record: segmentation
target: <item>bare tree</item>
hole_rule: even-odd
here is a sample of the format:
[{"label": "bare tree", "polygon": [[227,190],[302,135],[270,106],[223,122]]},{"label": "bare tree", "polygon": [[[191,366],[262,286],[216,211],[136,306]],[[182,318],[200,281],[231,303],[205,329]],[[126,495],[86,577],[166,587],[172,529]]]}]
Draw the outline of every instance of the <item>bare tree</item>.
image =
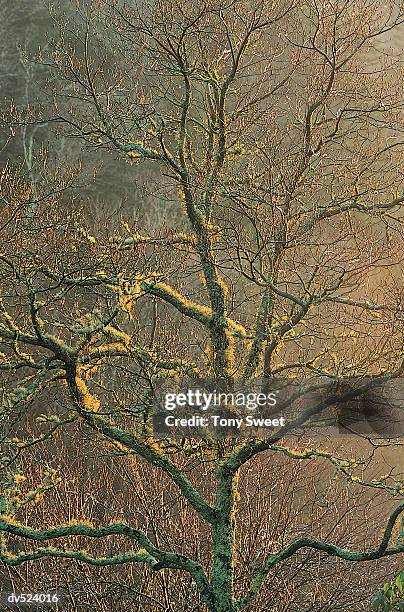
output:
[{"label": "bare tree", "polygon": [[[390,381],[403,378],[402,335],[400,212],[402,205],[402,58],[392,49],[377,49],[377,40],[400,25],[404,16],[401,4],[364,0],[354,3],[311,0],[307,2],[207,3],[198,8],[181,1],[146,5],[85,3],[64,26],[62,38],[54,43],[53,68],[66,85],[54,91],[56,115],[41,118],[61,125],[65,136],[80,138],[89,149],[109,149],[136,168],[141,163],[157,168],[156,199],[182,214],[181,221],[151,231],[139,221],[133,226],[99,212],[90,224],[73,203],[70,210],[60,206],[56,188],[32,220],[21,201],[24,188],[3,177],[8,202],[2,223],[5,239],[1,255],[3,294],[0,331],[3,347],[3,465],[6,471],[0,526],[3,564],[14,566],[41,559],[73,559],[96,567],[143,563],[156,572],[178,569],[193,579],[205,608],[218,612],[253,608],[269,576],[307,550],[313,555],[356,563],[397,557],[404,549],[396,530],[404,510],[398,461],[387,473],[381,471],[380,446],[400,451],[401,441],[364,440],[354,457],[306,440],[290,446],[288,425],[265,437],[248,439],[192,440],[156,439],[149,419],[156,380],[174,377],[207,378],[229,382],[282,377],[318,377],[340,383],[352,378]],[[137,455],[176,487],[194,517],[212,537],[210,557],[189,553],[185,544],[166,546],[150,529],[127,517],[116,522],[101,516],[94,525],[79,520],[35,526],[19,521],[22,509],[59,484],[57,473],[50,468],[32,491],[24,490],[24,475],[17,470],[18,460],[39,444],[52,444],[73,426],[129,462]],[[324,521],[317,534],[297,531],[288,539],[264,537],[265,549],[255,548],[246,573],[239,577],[238,511],[254,485],[243,491],[243,474],[268,453],[305,467],[315,460],[330,467],[330,485],[340,479],[352,487],[375,493],[367,502],[386,506],[382,534],[373,529],[360,547],[347,529],[336,542],[334,526],[312,508],[310,516]],[[67,538],[72,546],[13,550],[15,539],[52,542]],[[126,541],[121,552],[101,553],[87,541]],[[338,393],[308,410],[315,415],[339,400]],[[209,467],[210,487],[195,472],[195,465]],[[362,514],[360,503],[348,505],[350,515]],[[341,397],[359,397],[362,387]],[[332,485],[324,497],[332,500]]]}]

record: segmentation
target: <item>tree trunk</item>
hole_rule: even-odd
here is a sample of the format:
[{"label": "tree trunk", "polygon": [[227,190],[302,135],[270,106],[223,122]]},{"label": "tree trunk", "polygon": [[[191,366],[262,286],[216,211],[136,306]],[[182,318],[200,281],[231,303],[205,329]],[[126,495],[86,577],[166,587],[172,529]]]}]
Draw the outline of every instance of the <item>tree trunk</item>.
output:
[{"label": "tree trunk", "polygon": [[236,479],[234,474],[226,467],[219,465],[217,471],[217,485],[216,508],[218,512],[218,517],[213,527],[213,558],[211,584],[214,600],[214,607],[211,612],[231,612],[235,610],[233,598],[233,578],[234,556],[234,515],[235,495],[235,485]]}]

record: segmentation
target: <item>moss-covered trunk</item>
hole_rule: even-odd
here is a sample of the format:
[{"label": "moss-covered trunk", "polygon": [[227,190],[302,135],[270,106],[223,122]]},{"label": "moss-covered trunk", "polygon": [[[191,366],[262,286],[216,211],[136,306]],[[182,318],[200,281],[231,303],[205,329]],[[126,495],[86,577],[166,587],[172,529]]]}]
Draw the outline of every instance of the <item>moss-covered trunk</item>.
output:
[{"label": "moss-covered trunk", "polygon": [[234,543],[234,526],[235,494],[236,480],[233,473],[226,467],[219,465],[217,471],[217,493],[216,500],[217,518],[213,525],[213,558],[211,584],[214,602],[214,606],[211,612],[231,612],[235,610],[233,596]]}]

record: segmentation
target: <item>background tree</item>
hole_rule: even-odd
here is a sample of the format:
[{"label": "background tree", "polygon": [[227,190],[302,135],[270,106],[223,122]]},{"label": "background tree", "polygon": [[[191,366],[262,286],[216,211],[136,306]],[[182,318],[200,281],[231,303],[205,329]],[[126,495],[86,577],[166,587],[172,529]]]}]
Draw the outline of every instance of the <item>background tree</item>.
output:
[{"label": "background tree", "polygon": [[[26,210],[27,186],[3,175],[4,208],[2,262],[3,301],[0,330],[3,348],[3,468],[5,472],[0,527],[2,534],[1,560],[9,567],[40,559],[72,559],[99,567],[143,563],[156,572],[180,569],[196,583],[202,607],[219,612],[258,607],[265,580],[304,552],[354,563],[397,557],[404,549],[396,532],[404,509],[400,476],[400,441],[364,440],[345,455],[330,442],[290,441],[288,426],[263,439],[196,441],[156,440],[147,418],[158,377],[209,377],[229,381],[315,376],[334,381],[366,376],[386,381],[403,377],[399,223],[402,203],[402,77],[399,55],[392,49],[378,50],[376,42],[402,23],[402,5],[367,2],[311,2],[207,3],[200,9],[181,2],[134,6],[122,3],[83,5],[63,26],[63,34],[53,45],[54,105],[41,119],[59,123],[63,136],[80,138],[88,150],[109,149],[136,169],[141,162],[155,168],[156,194],[168,220],[158,229],[96,210],[90,224],[75,202],[62,205],[58,196],[69,178],[54,177],[55,186],[33,216]],[[137,456],[176,488],[170,524],[178,523],[185,501],[195,530],[212,545],[208,551],[188,550],[185,520],[180,543],[156,536],[156,514],[150,522],[131,516],[95,515],[89,524],[83,511],[59,525],[22,521],[25,509],[62,484],[53,466],[28,487],[19,465],[29,469],[38,444],[54,451],[72,434],[85,436],[89,443],[129,465]],[[363,518],[359,490],[370,491],[370,521],[383,500],[383,531],[371,530],[354,542],[349,530],[336,534],[343,517],[309,508],[307,526],[318,516],[320,525],[309,530],[288,520],[275,536],[248,544],[235,526],[245,524],[254,477],[242,488],[250,468],[279,455],[292,464],[328,466],[330,481],[341,495],[347,482],[354,490],[345,500],[349,527]],[[393,445],[396,459],[388,474],[380,452]],[[326,508],[337,503],[330,487],[320,493]],[[22,540],[51,542],[52,546],[15,547]],[[164,593],[170,601],[171,572]],[[275,502],[282,517],[282,497]],[[69,548],[54,543],[67,538]]]}]

